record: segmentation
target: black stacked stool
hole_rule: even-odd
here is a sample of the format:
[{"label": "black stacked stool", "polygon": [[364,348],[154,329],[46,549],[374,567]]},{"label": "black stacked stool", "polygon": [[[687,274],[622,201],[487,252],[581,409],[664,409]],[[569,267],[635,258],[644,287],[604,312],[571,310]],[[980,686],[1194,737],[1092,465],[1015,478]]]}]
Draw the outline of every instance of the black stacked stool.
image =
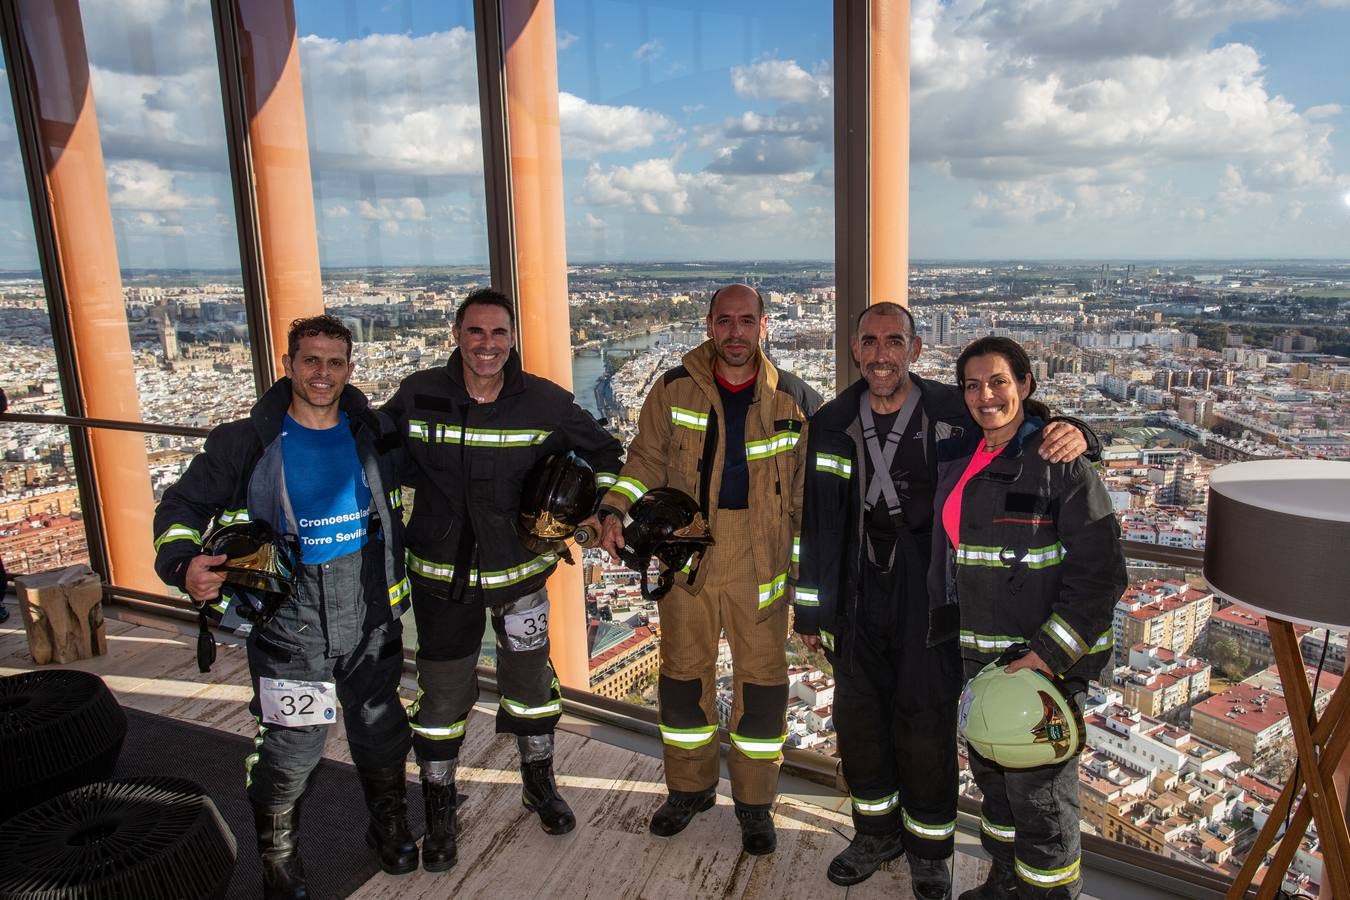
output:
[{"label": "black stacked stool", "polygon": [[186,779],[158,776],[89,784],[32,807],[0,825],[0,859],[7,861],[0,869],[0,900],[169,900],[173,898],[225,898],[236,857],[236,842],[216,807],[200,786]]},{"label": "black stacked stool", "polygon": [[92,673],[67,669],[50,669],[0,678],[0,805],[0,822],[55,795],[112,776],[126,733],[127,723],[125,714],[102,679]]}]

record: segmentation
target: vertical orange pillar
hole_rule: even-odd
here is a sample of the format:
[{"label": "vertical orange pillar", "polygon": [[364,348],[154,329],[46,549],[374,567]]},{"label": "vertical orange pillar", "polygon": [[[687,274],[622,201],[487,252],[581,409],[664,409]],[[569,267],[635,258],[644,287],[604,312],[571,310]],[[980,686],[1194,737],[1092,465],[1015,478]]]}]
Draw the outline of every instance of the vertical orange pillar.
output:
[{"label": "vertical orange pillar", "polygon": [[871,289],[869,302],[890,301],[908,305],[909,100],[910,0],[872,0],[870,28],[870,205],[871,223],[870,246]]},{"label": "vertical orange pillar", "polygon": [[[44,183],[59,257],[59,274],[67,299],[83,413],[87,417],[139,422],[141,415],[102,152],[78,0],[20,0],[18,12],[35,89]],[[153,570],[152,535],[153,497],[144,438],[142,434],[94,429],[90,435],[98,502],[106,522],[104,532],[110,566],[109,581],[122,587],[161,592],[163,587]]]},{"label": "vertical orange pillar", "polygon": [[248,132],[248,142],[258,226],[260,258],[266,292],[274,374],[279,375],[290,321],[324,312],[311,172],[293,0],[238,0],[238,27]]},{"label": "vertical orange pillar", "polygon": [[[561,147],[554,8],[553,0],[503,0],[501,7],[507,93],[506,107],[520,315],[520,349],[526,369],[570,389],[572,384]],[[548,582],[552,608],[551,637],[553,662],[563,685],[589,690],[589,662],[581,568],[563,565]]]}]

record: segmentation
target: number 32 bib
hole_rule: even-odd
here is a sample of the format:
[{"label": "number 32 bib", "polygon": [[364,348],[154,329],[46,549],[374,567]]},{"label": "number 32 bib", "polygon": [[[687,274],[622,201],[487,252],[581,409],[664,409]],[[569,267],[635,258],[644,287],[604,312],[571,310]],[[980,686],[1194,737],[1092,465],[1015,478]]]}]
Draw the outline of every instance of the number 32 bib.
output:
[{"label": "number 32 bib", "polygon": [[263,722],[267,724],[294,727],[317,725],[329,725],[336,721],[336,689],[334,683],[259,677],[259,692]]}]

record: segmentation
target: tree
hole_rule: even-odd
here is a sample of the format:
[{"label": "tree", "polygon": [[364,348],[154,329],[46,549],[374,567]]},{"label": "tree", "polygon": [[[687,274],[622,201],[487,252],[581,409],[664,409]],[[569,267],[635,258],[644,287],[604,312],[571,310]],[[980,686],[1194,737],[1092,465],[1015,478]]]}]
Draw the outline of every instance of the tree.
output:
[{"label": "tree", "polygon": [[1238,681],[1244,677],[1251,664],[1250,658],[1243,654],[1236,640],[1230,636],[1226,636],[1211,639],[1208,654],[1209,660],[1213,666],[1221,670],[1225,677],[1232,681]]}]

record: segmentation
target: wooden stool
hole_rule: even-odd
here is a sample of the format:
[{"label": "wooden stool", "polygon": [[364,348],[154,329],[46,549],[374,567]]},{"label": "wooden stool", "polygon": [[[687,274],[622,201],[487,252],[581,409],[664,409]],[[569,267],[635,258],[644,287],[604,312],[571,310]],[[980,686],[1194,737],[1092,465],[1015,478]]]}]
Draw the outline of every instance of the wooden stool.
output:
[{"label": "wooden stool", "polygon": [[36,664],[66,663],[106,653],[106,641],[101,603],[103,587],[98,576],[84,564],[61,569],[16,577],[15,586],[33,660]]}]

